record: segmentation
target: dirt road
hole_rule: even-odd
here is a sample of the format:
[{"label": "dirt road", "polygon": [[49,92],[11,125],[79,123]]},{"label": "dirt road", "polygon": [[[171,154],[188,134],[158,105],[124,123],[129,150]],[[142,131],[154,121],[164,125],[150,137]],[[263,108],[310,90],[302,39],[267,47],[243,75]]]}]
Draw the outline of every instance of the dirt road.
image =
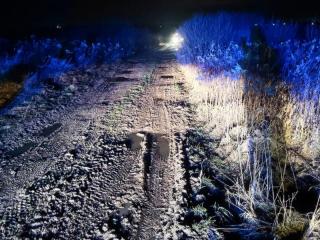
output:
[{"label": "dirt road", "polygon": [[26,238],[35,239],[43,238],[55,239],[178,239],[183,229],[179,221],[185,201],[183,195],[185,187],[182,142],[192,117],[188,97],[188,89],[176,62],[169,52],[158,52],[118,64],[101,66],[70,73],[62,78],[63,86],[61,90],[53,86],[47,86],[44,94],[34,97],[32,101],[12,109],[0,118],[0,223],[0,239]]}]

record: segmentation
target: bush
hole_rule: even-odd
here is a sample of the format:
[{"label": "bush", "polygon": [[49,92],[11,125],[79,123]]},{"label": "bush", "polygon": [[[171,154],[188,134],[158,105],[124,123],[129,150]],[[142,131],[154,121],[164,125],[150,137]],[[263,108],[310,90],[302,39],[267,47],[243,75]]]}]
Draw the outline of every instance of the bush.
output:
[{"label": "bush", "polygon": [[[221,188],[217,183],[224,179],[231,179],[231,184],[222,181],[227,198],[223,197],[229,204],[225,204],[223,200],[215,201],[233,215],[236,222],[233,226],[239,226],[235,231],[235,235],[226,233],[225,238],[258,239],[301,239],[304,234],[318,236],[319,210],[315,211],[311,221],[307,221],[307,214],[299,208],[298,199],[304,194],[297,179],[299,174],[307,172],[316,179],[319,155],[319,134],[320,66],[320,31],[314,24],[304,29],[302,25],[268,21],[252,26],[251,38],[247,36],[242,40],[229,32],[232,16],[228,17],[225,29],[218,27],[223,22],[220,14],[210,18],[206,16],[193,18],[179,29],[185,40],[184,46],[177,54],[180,63],[195,64],[200,70],[189,66],[181,68],[192,83],[191,101],[195,104],[199,121],[209,133],[219,139],[217,145],[211,147],[217,150],[216,154],[227,163],[226,170],[219,166],[218,171],[209,171],[210,166],[215,166],[217,162],[207,167],[204,160],[201,164],[202,174],[210,179],[203,178],[202,187],[196,194],[190,190],[194,200],[190,205],[201,204],[206,208],[194,208],[188,212],[186,219],[201,222],[204,218],[213,216],[224,227],[229,224],[217,210],[210,205],[217,199],[217,195],[212,198],[215,192],[214,186]],[[232,76],[239,65],[241,66],[238,75],[245,73],[245,77],[239,81],[232,81],[228,78],[216,78],[211,83],[196,82],[199,73],[206,71],[214,75]],[[187,166],[190,176],[199,177],[199,159],[206,159],[206,150],[197,146],[202,142],[197,141],[196,149],[201,149],[199,156],[193,156]],[[240,134],[234,138],[233,129],[240,126],[245,128],[245,137]],[[288,184],[296,185],[297,199],[290,192]],[[248,87],[258,89],[258,94],[245,91]],[[232,162],[239,164],[239,168],[232,166]],[[292,215],[296,211],[301,211],[297,216]],[[196,152],[191,148],[190,156]],[[221,173],[227,177],[218,178]],[[229,152],[227,146],[234,150]],[[238,47],[242,41],[242,48]],[[305,169],[307,165],[312,167]]]},{"label": "bush", "polygon": [[40,92],[43,86],[42,82],[48,80],[53,84],[60,89],[59,77],[70,70],[87,68],[94,65],[114,62],[132,55],[148,41],[141,41],[141,39],[149,37],[146,31],[141,31],[131,26],[124,24],[119,24],[112,28],[108,26],[86,35],[87,39],[71,40],[71,36],[63,40],[51,39],[43,39],[33,36],[29,39],[12,44],[5,40],[0,39],[0,81],[17,82],[23,87],[19,92],[19,96],[15,97],[15,93],[10,93],[10,99],[6,98],[6,102],[11,101],[14,96],[15,100],[8,107],[20,104],[31,96]]},{"label": "bush", "polygon": [[184,39],[183,47],[178,51],[177,56],[180,63],[187,64],[196,64],[207,70],[214,76],[222,75],[235,78],[238,78],[242,71],[239,64],[240,59],[243,57],[243,52],[240,45],[242,39],[247,40],[249,39],[251,26],[262,21],[260,18],[254,15],[246,14],[235,14],[219,13],[221,14],[209,15],[197,15],[183,24],[178,30]]},{"label": "bush", "polygon": [[273,48],[268,45],[266,38],[259,25],[252,28],[250,43],[243,43],[243,48],[245,53],[243,58],[240,63],[242,67],[246,72],[246,85],[249,86],[251,90],[262,93],[273,94],[277,82],[274,80],[278,77],[279,71],[279,67],[277,51]]},{"label": "bush", "polygon": [[45,64],[39,67],[38,76],[41,79],[55,79],[61,75],[62,74],[73,69],[74,67],[75,66],[69,62],[71,61],[64,59],[60,59],[52,57],[50,57]]},{"label": "bush", "polygon": [[[34,36],[27,40],[16,43],[12,49],[8,49],[3,53],[3,48],[0,57],[0,77],[6,75],[11,71],[15,71],[16,66],[27,65],[34,70],[28,82],[38,82],[40,78],[43,80],[48,78],[55,79],[65,72],[77,68],[85,68],[91,65],[113,62],[131,55],[135,53],[140,43],[140,38],[142,32],[131,26],[127,25],[119,25],[117,28],[106,30],[109,35],[100,34],[100,36],[96,37],[94,42],[88,42],[87,40],[61,41],[54,39],[41,39]],[[22,82],[23,79],[18,80]],[[37,81],[33,79],[38,79]]]},{"label": "bush", "polygon": [[285,81],[288,84],[292,87],[293,93],[304,99],[310,99],[319,100],[320,87],[319,82],[320,84],[320,39],[315,40],[306,42],[298,41],[288,41],[284,43],[279,47],[282,66],[282,77]]},{"label": "bush", "polygon": [[221,76],[228,77],[234,79],[238,79],[241,75],[243,71],[239,63],[241,59],[242,59],[244,55],[243,51],[240,46],[234,43],[230,43],[229,45],[224,48],[221,47],[212,43],[206,54],[202,56],[198,56],[195,62],[198,65],[209,72],[210,75],[215,76]]},{"label": "bush", "polygon": [[278,21],[280,20],[276,21],[272,21],[272,22],[267,21],[265,22],[261,25],[262,31],[265,35],[267,44],[272,47],[277,47],[281,42],[285,42],[289,40],[293,40],[297,38],[298,36],[298,24],[288,23],[284,21]]},{"label": "bush", "polygon": [[305,38],[307,41],[311,41],[316,39],[320,39],[320,27],[313,22],[312,22],[306,26],[305,29]]},{"label": "bush", "polygon": [[262,86],[258,87],[272,86],[271,92],[274,92],[274,87],[277,82],[276,79],[279,78],[291,86],[293,92],[303,98],[318,100],[320,91],[320,70],[320,28],[314,23],[307,25],[299,25],[278,20],[272,21],[265,20],[254,15],[244,14],[233,14],[221,13],[213,15],[198,15],[185,22],[178,31],[184,39],[184,43],[181,49],[177,53],[178,61],[183,64],[195,64],[212,77],[225,77],[233,79],[238,79],[245,74],[247,78],[260,78],[259,82],[253,84]]},{"label": "bush", "polygon": [[20,48],[19,50],[15,52],[12,56],[6,55],[0,58],[0,67],[1,65],[0,71],[0,75],[3,75],[10,71],[14,66],[18,65],[22,62],[21,59],[21,53]]}]

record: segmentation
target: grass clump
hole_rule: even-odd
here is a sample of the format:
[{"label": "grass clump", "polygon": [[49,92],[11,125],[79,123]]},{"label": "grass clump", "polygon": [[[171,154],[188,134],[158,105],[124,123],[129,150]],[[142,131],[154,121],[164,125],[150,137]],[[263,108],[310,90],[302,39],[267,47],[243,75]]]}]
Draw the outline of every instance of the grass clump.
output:
[{"label": "grass clump", "polygon": [[296,212],[292,212],[289,217],[287,217],[284,221],[279,224],[275,226],[275,230],[274,231],[277,238],[277,239],[282,240],[298,240],[302,239],[305,232],[308,226],[308,220],[306,219]]}]

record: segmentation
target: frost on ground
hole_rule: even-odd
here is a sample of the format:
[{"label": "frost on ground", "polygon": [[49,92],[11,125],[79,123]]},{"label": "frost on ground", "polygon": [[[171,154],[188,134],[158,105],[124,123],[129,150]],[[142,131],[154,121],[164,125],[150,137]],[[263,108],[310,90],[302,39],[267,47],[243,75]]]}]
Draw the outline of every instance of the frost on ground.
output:
[{"label": "frost on ground", "polygon": [[0,141],[1,160],[0,189],[0,233],[1,239],[25,238],[34,239],[45,238],[78,239],[177,239],[187,234],[191,236],[195,234],[183,227],[180,220],[186,204],[183,194],[185,185],[183,140],[191,118],[191,111],[186,97],[188,89],[173,57],[168,53],[157,53],[133,58],[121,64],[105,65],[68,73],[61,78],[62,88],[56,89],[50,85],[45,88],[44,92],[35,96],[29,101],[12,109],[0,117],[1,136]]},{"label": "frost on ground", "polygon": [[185,43],[177,53],[178,61],[184,65],[182,69],[192,86],[190,96],[198,121],[193,121],[195,128],[187,133],[188,149],[187,173],[190,183],[188,188],[189,210],[184,217],[185,223],[190,225],[197,231],[208,232],[211,239],[298,239],[317,239],[319,235],[319,178],[319,89],[319,26],[313,23],[294,23],[245,14],[216,13],[211,15],[198,15],[185,22],[178,31],[184,39]]}]

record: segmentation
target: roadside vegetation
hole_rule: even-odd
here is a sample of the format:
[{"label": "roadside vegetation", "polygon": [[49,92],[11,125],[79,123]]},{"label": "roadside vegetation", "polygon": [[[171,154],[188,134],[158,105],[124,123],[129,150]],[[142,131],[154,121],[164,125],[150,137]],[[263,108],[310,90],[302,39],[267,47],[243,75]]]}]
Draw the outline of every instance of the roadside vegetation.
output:
[{"label": "roadside vegetation", "polygon": [[186,146],[189,158],[186,166],[187,174],[190,178],[188,189],[188,205],[183,221],[195,231],[212,239],[320,239],[319,209],[320,187],[320,111],[319,107],[320,55],[320,29],[316,22],[294,23],[281,20],[270,20],[254,15],[221,13],[213,15],[198,15],[184,23],[178,31],[184,39],[184,43],[177,55],[181,68],[192,88],[191,95],[198,121],[188,135]]},{"label": "roadside vegetation", "polygon": [[[110,63],[123,59],[134,54],[146,44],[140,39],[147,39],[147,33],[132,26],[128,25],[118,25],[112,28],[108,26],[104,29],[100,29],[89,33],[87,29],[77,29],[69,32],[62,37],[58,38],[44,38],[33,36],[22,41],[12,42],[5,40],[1,40],[0,65],[0,108],[3,107],[13,100],[17,95],[24,96],[31,96],[36,93],[40,92],[44,84],[50,84],[57,88],[61,85],[61,76],[65,73],[76,70],[86,69],[96,65]],[[25,97],[20,97],[19,102],[24,101]]]}]

